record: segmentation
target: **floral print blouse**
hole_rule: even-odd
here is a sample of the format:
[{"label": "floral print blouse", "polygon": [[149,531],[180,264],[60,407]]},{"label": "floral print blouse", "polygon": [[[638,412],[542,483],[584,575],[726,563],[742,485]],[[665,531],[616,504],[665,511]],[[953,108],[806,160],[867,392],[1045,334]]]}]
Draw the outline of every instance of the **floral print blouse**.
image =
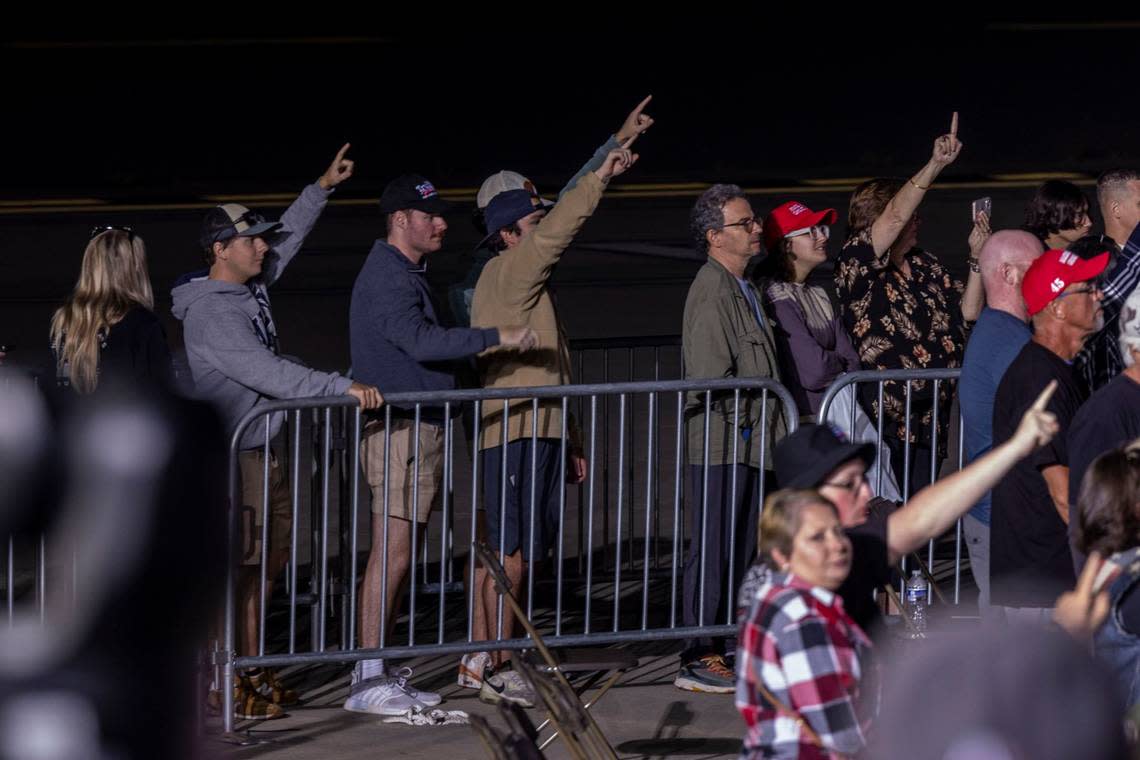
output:
[{"label": "floral print blouse", "polygon": [[[904,255],[911,269],[909,278],[890,261],[889,252],[876,256],[868,235],[848,241],[839,255],[835,270],[835,281],[844,324],[865,369],[916,369],[961,367],[968,330],[961,313],[961,301],[965,288],[960,280],[953,279],[935,256],[917,247]],[[910,443],[929,444],[932,419],[933,382],[912,382]],[[888,382],[884,384],[883,403],[885,407],[884,434],[904,441],[906,434],[906,383]],[[939,454],[944,455],[953,387],[949,381],[939,383]],[[875,418],[879,415],[876,386],[868,385],[866,398]]]}]

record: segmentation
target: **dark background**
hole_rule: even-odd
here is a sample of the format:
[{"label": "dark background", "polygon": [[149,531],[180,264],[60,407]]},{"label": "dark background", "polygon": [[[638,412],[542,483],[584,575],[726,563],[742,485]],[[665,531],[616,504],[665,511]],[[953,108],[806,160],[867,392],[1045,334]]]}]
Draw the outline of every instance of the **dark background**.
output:
[{"label": "dark background", "polygon": [[[0,63],[5,73],[4,171],[0,173],[0,344],[16,344],[27,364],[43,354],[50,315],[71,289],[92,224],[133,224],[147,242],[159,312],[168,318],[169,285],[177,274],[200,266],[193,240],[210,196],[248,194],[272,216],[287,202],[257,195],[296,192],[320,175],[341,143],[350,140],[358,174],[338,192],[302,255],[277,287],[273,302],[286,347],[320,367],[346,366],[348,293],[382,221],[369,202],[396,173],[416,170],[446,190],[473,189],[493,170],[515,168],[552,195],[646,93],[658,124],[636,144],[642,160],[617,186],[733,181],[749,187],[758,213],[792,197],[845,214],[850,181],[823,191],[810,180],[911,174],[927,160],[934,137],[948,129],[951,110],[960,111],[964,151],[923,205],[923,243],[961,272],[971,198],[993,195],[995,226],[1016,226],[1040,172],[1069,172],[1089,191],[1097,173],[1112,165],[1140,165],[1136,97],[1139,25],[1132,19],[1018,14],[980,16],[934,5],[901,13],[877,7],[831,16],[821,8],[799,17],[694,5],[675,15],[617,7],[594,10],[591,18],[567,19],[561,6],[529,6],[498,18],[424,5],[313,18],[314,8],[290,19],[288,10],[242,19],[220,5],[189,21],[173,8],[149,7],[146,31],[102,18],[9,26],[0,33]],[[557,274],[563,315],[572,337],[678,333],[684,292],[699,262],[687,257],[687,211],[698,188],[605,200]],[[431,277],[441,291],[462,276],[475,235],[467,207],[453,215],[446,248],[432,258]],[[51,207],[45,201],[80,198],[97,202],[82,212]]]}]

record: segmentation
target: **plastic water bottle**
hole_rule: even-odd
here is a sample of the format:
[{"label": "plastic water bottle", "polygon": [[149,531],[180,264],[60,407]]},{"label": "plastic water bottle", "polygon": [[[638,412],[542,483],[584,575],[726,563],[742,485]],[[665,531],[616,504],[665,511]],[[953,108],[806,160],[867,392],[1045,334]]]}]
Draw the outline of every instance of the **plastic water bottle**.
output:
[{"label": "plastic water bottle", "polygon": [[912,637],[918,638],[921,634],[925,634],[927,626],[928,585],[920,570],[915,569],[906,584],[905,604],[907,612],[913,625]]}]

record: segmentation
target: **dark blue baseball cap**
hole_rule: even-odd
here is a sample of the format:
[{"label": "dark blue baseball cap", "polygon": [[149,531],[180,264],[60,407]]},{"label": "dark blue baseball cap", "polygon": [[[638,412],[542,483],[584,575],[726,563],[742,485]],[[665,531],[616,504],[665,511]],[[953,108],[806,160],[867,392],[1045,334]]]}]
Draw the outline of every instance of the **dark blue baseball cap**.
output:
[{"label": "dark blue baseball cap", "polygon": [[485,227],[489,234],[481,241],[480,246],[484,244],[502,229],[539,210],[550,210],[554,205],[526,189],[515,189],[502,192],[493,197],[484,211]]}]

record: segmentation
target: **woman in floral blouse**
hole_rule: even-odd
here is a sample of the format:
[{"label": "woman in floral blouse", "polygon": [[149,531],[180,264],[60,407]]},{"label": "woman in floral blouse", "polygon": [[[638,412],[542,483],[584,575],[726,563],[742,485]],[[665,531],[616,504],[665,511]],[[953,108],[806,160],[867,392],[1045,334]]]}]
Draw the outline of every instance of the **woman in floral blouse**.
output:
[{"label": "woman in floral blouse", "polygon": [[[966,285],[953,278],[934,255],[916,246],[920,223],[917,208],[939,174],[958,157],[962,144],[957,137],[957,113],[953,115],[950,132],[936,139],[930,161],[910,180],[872,179],[855,189],[850,203],[848,240],[839,256],[835,272],[836,291],[843,310],[843,321],[865,369],[959,368],[964,352],[968,324],[978,318],[985,297],[976,258],[989,233],[988,219],[980,215],[970,235],[970,273]],[[931,481],[930,471],[933,383],[912,382],[910,437],[911,451],[910,486],[911,493]],[[906,438],[906,383],[887,382],[884,388],[884,436],[892,451],[892,465],[901,487],[904,480],[904,442]],[[942,382],[938,393],[938,455],[944,457],[952,390],[950,382]],[[865,404],[878,416],[877,388],[869,384],[862,386]]]}]

